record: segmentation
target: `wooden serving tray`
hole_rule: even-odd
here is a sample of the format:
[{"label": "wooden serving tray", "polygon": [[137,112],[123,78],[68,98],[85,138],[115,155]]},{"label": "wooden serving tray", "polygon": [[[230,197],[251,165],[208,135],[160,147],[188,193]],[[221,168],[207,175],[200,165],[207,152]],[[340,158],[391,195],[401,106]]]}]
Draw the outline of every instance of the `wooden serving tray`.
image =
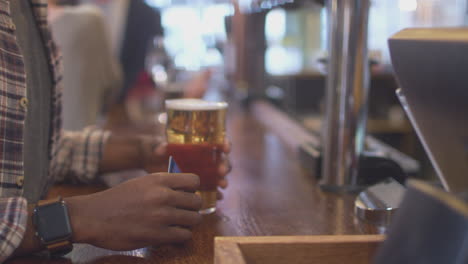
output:
[{"label": "wooden serving tray", "polygon": [[215,264],[249,264],[258,263],[281,264],[311,264],[315,263],[324,264],[364,264],[371,263],[377,248],[384,241],[385,235],[331,235],[327,236],[280,236],[258,237],[215,237]]}]

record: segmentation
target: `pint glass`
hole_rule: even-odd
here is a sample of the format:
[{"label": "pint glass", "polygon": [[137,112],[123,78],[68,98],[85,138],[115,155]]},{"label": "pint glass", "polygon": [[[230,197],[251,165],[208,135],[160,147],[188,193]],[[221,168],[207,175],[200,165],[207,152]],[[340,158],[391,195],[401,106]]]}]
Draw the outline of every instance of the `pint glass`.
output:
[{"label": "pint glass", "polygon": [[218,170],[221,160],[222,150],[225,137],[225,123],[227,107],[227,103],[223,102],[213,102],[196,99],[176,99],[174,100],[166,100],[167,122],[166,132],[168,143],[168,154],[172,155],[182,172],[187,173],[194,173],[200,177],[200,188],[198,192],[203,202],[200,214],[209,214],[215,212],[216,208],[217,192],[217,184],[220,177]]}]

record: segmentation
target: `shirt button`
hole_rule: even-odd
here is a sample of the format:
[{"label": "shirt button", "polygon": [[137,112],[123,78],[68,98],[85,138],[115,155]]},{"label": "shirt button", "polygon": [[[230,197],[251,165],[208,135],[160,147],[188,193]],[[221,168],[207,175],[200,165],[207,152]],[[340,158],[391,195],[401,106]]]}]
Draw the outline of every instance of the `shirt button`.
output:
[{"label": "shirt button", "polygon": [[16,183],[17,187],[22,188],[24,183],[24,176],[19,176],[18,178],[17,176]]},{"label": "shirt button", "polygon": [[20,100],[20,106],[25,110],[27,109],[28,105],[28,99],[26,97],[22,97]]}]

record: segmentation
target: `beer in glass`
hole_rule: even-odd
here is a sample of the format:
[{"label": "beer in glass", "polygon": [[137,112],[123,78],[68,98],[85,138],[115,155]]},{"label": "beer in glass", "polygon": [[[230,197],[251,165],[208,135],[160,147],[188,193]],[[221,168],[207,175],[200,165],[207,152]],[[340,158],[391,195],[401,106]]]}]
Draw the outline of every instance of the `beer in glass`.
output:
[{"label": "beer in glass", "polygon": [[202,208],[199,213],[204,214],[212,213],[216,210],[217,190],[217,184],[220,178],[218,170],[219,166],[222,161],[222,152],[225,135],[225,123],[227,107],[227,103],[223,102],[213,102],[197,99],[176,99],[172,100],[166,100],[167,122],[166,132],[168,143],[168,154],[172,156],[183,173],[194,173],[200,177],[200,185],[199,194],[203,201]]}]

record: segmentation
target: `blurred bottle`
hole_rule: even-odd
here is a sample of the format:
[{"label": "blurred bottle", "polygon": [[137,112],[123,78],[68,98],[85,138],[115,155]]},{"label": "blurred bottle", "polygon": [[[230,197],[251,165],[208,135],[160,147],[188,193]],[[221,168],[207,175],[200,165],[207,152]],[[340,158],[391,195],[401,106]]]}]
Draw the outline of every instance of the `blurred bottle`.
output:
[{"label": "blurred bottle", "polygon": [[173,65],[172,60],[168,54],[164,46],[164,37],[158,36],[153,39],[150,43],[148,48],[147,55],[145,63],[147,72],[150,74],[157,88],[163,90],[167,88],[170,82],[174,81],[174,69]]},{"label": "blurred bottle", "polygon": [[129,92],[125,103],[126,107],[127,114],[130,119],[134,124],[139,125],[147,125],[156,122],[156,117],[159,112],[163,111],[163,102],[162,93],[157,89],[153,80],[151,76],[148,72],[144,71],[139,74],[139,75],[134,85]]},{"label": "blurred bottle", "polygon": [[153,39],[148,48],[146,60],[145,62],[147,71],[151,76],[155,84],[156,89],[160,91],[165,99],[177,98],[182,96],[183,92],[183,87],[176,83],[176,76],[177,72],[172,59],[167,52],[164,45],[164,37],[158,36]]}]

